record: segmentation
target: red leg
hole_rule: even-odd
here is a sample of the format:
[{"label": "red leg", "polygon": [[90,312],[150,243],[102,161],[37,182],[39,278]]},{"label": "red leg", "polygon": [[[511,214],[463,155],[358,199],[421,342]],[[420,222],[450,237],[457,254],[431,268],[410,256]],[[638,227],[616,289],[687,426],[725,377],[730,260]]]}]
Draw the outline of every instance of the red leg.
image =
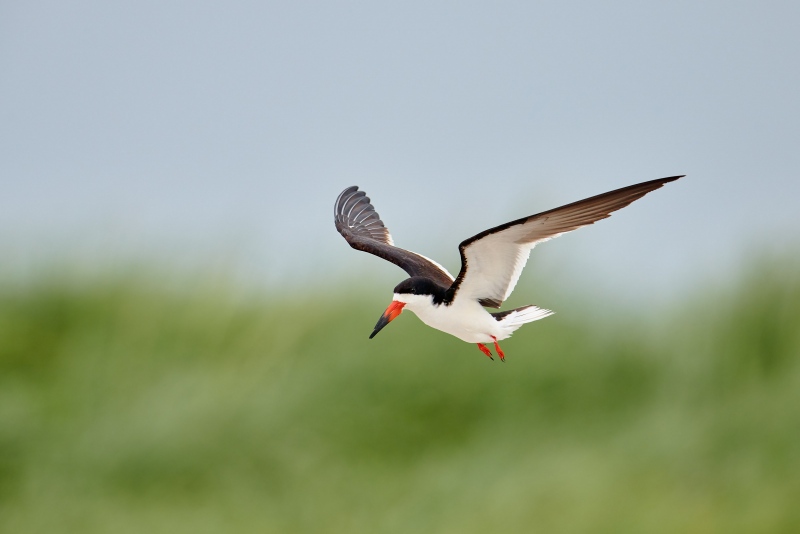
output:
[{"label": "red leg", "polygon": [[504,362],[505,356],[499,345],[495,336],[491,336],[494,341],[494,345],[497,353],[500,358],[501,362]]},{"label": "red leg", "polygon": [[478,348],[488,357],[492,360],[494,360],[490,351],[485,345],[481,343],[477,343]]}]

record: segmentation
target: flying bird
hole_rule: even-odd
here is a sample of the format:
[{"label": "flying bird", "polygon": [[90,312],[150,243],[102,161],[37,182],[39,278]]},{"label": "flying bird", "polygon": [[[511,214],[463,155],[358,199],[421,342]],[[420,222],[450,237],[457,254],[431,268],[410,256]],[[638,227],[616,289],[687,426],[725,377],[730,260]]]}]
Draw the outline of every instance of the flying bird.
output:
[{"label": "flying bird", "polygon": [[412,311],[426,324],[469,343],[476,343],[478,348],[492,360],[492,354],[486,344],[493,344],[498,357],[504,362],[505,356],[497,342],[507,338],[524,324],[548,317],[555,312],[532,305],[491,313],[484,308],[498,308],[510,295],[518,281],[532,249],[538,244],[608,217],[614,212],[668,183],[684,176],[673,176],[649,181],[615,190],[547,211],[512,221],[481,232],[460,243],[461,269],[455,278],[443,266],[424,256],[395,246],[390,234],[364,191],[355,186],[345,189],[337,198],[334,210],[336,228],[352,248],[370,253],[393,263],[401,268],[410,276],[395,287],[392,301],[378,321],[369,337],[373,337],[405,309]]}]

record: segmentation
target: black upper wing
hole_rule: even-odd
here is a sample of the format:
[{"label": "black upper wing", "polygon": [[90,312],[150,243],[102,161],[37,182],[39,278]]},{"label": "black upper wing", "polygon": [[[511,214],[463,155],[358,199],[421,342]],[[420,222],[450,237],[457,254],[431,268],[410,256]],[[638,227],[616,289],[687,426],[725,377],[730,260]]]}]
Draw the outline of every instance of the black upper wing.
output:
[{"label": "black upper wing", "polygon": [[640,183],[598,195],[557,208],[509,222],[482,232],[462,242],[459,247],[462,263],[461,270],[447,294],[447,301],[452,301],[457,295],[478,300],[486,307],[498,307],[512,292],[531,251],[536,244],[559,236],[608,217],[614,212],[626,206],[650,192],[683,176],[675,176]]},{"label": "black upper wing", "polygon": [[423,276],[446,288],[450,287],[454,279],[444,268],[432,260],[416,253],[394,246],[393,241],[388,229],[384,225],[365,192],[359,190],[357,186],[351,186],[343,191],[337,198],[334,209],[336,228],[352,248],[372,254],[391,262],[405,270],[411,276]]}]

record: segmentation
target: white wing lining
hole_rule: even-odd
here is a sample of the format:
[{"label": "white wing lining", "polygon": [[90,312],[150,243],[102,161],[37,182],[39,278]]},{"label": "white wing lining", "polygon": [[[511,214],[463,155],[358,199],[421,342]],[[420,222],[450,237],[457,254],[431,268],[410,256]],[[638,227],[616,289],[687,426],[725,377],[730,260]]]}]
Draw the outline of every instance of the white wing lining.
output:
[{"label": "white wing lining", "polygon": [[683,177],[675,176],[637,184],[598,195],[554,209],[507,223],[480,233],[466,240],[459,246],[463,265],[449,293],[451,301],[457,297],[479,300],[484,306],[497,307],[509,296],[515,287],[528,260],[531,250],[538,244],[608,217],[613,213],[667,183]]}]

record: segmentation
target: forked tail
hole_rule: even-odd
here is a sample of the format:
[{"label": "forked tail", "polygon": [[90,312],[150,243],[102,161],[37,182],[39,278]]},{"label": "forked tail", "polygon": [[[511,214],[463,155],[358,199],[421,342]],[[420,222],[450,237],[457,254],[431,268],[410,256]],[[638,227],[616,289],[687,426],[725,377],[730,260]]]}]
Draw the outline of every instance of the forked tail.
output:
[{"label": "forked tail", "polygon": [[504,327],[515,330],[524,324],[545,318],[556,312],[531,305],[514,309],[496,313],[492,313],[495,319]]}]

